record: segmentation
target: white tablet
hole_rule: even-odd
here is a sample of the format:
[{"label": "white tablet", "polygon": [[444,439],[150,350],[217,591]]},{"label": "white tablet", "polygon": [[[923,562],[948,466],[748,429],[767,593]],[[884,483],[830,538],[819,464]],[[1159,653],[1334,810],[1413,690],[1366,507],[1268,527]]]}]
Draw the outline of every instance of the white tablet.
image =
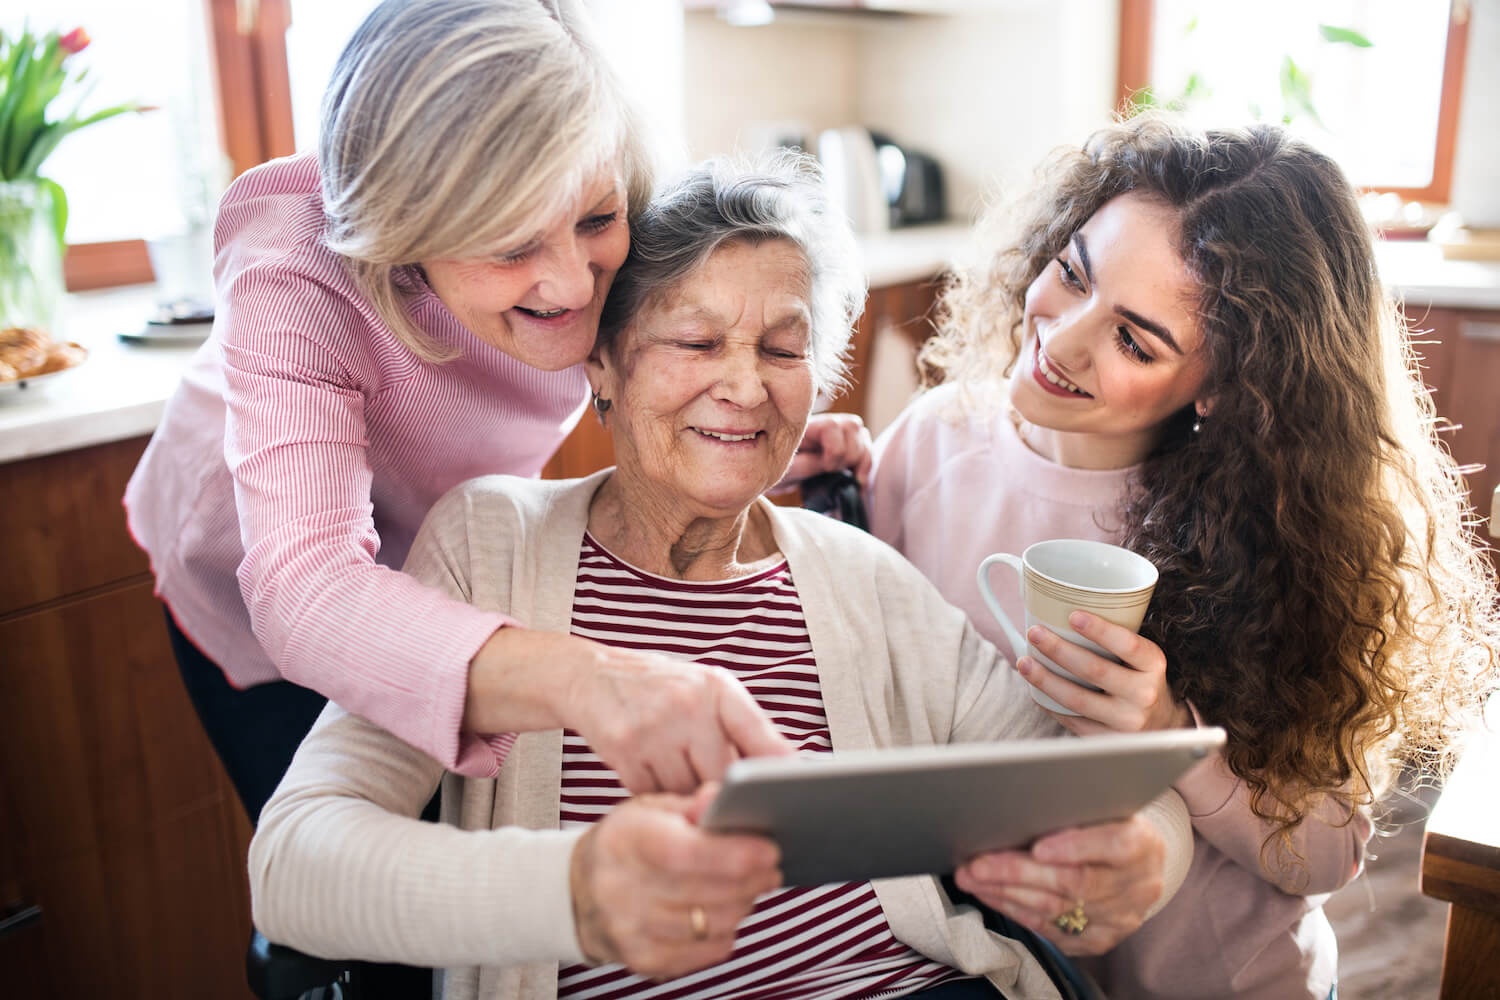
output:
[{"label": "white tablet", "polygon": [[731,764],[722,789],[701,821],[706,830],[764,833],[780,845],[785,884],[804,885],[928,873],[947,874],[978,852],[1023,846],[1053,830],[1127,818],[1168,787],[1176,778],[1225,742],[1222,728],[852,751],[793,757],[744,759]]}]

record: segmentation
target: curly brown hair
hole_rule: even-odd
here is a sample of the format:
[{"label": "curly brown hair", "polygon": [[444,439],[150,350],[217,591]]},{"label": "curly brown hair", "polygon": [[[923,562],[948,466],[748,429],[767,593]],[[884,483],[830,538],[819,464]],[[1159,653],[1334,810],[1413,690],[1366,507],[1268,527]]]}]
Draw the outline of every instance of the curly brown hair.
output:
[{"label": "curly brown hair", "polygon": [[1169,418],[1123,505],[1126,545],[1153,560],[1162,574],[1143,631],[1168,654],[1171,691],[1228,733],[1225,762],[1250,788],[1252,808],[1290,843],[1289,833],[1325,795],[1355,807],[1380,797],[1404,760],[1444,766],[1454,737],[1479,708],[1500,651],[1494,568],[1475,532],[1462,477],[1436,434],[1435,417],[1397,311],[1378,281],[1371,235],[1350,184],[1335,162],[1276,126],[1201,131],[1162,115],[1146,115],[1099,131],[1081,148],[1059,152],[1044,166],[1038,191],[1017,215],[990,215],[984,228],[1010,223],[1009,237],[991,235],[992,255],[948,284],[937,308],[939,332],[920,357],[926,379],[989,389],[1010,374],[1020,347],[1026,289],[1087,220],[1110,199],[1134,191],[1171,206],[1180,220],[1179,252],[1201,288],[1195,310],[1204,335],[1211,411],[1197,429],[1192,406]]}]

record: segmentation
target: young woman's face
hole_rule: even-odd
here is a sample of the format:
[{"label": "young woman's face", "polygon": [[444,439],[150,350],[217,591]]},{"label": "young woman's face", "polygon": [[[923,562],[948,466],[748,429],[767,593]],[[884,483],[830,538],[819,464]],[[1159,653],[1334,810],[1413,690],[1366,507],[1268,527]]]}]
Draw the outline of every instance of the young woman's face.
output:
[{"label": "young woman's face", "polygon": [[781,479],[796,452],[816,395],[810,354],[811,312],[808,265],[800,250],[786,241],[773,240],[755,245],[735,241],[718,248],[694,274],[631,321],[611,350],[590,361],[591,381],[612,404],[606,418],[614,443],[618,474],[637,488],[646,502],[667,517],[723,517],[736,515]]},{"label": "young woman's face", "polygon": [[583,362],[592,349],[605,296],[629,249],[626,192],[619,175],[612,170],[596,176],[579,195],[570,211],[544,232],[519,245],[497,248],[493,255],[482,258],[441,258],[421,262],[431,288],[460,322],[478,338],[528,365],[552,372]]},{"label": "young woman's face", "polygon": [[1141,461],[1152,447],[1169,417],[1202,398],[1207,370],[1201,331],[1195,315],[1198,287],[1173,245],[1179,227],[1173,210],[1140,194],[1124,194],[1106,203],[1075,234],[1069,245],[1033,282],[1026,293],[1022,352],[1010,385],[1010,400],[1025,421],[1060,433],[1067,445],[1065,463],[1098,468],[1121,468]]}]

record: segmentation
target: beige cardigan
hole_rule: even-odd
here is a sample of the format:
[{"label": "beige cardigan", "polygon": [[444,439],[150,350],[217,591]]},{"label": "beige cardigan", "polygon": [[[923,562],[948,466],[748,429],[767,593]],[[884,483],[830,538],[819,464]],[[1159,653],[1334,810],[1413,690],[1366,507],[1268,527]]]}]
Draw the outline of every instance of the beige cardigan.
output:
[{"label": "beige cardigan", "polygon": [[[561,735],[557,730],[521,734],[495,779],[462,779],[386,732],[330,704],[307,738],[263,814],[249,854],[255,923],[271,939],[318,955],[369,958],[443,967],[442,994],[448,998],[538,998],[555,996],[559,962],[580,962],[568,887],[570,855],[579,831],[558,831]],[[836,750],[1057,735],[1063,731],[1032,702],[1024,684],[994,648],[902,556],[870,536],[817,514],[763,503],[798,589],[812,642],[833,744]],[[590,500],[608,473],[560,483],[491,476],[461,486],[436,504],[414,544],[406,571],[482,608],[502,611],[543,630],[568,631],[580,548]],[[1044,972],[1022,945],[987,931],[974,907],[950,903],[933,876],[876,881],[874,887],[896,937],[930,958],[994,981],[1012,1000],[1058,996]],[[1167,900],[1181,882],[1191,858],[1191,831],[1182,801],[1170,791],[1147,809],[1168,842]],[[415,820],[440,780],[444,781],[442,825]]]}]

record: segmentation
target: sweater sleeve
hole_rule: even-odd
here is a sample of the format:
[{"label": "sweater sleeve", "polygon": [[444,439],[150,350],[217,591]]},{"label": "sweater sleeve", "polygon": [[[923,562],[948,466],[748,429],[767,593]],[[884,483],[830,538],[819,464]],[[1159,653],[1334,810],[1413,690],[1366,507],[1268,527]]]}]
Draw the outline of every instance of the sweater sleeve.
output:
[{"label": "sweater sleeve", "polygon": [[256,637],[285,677],[319,692],[434,756],[442,765],[479,777],[495,773],[497,757],[478,740],[460,734],[470,659],[506,618],[479,610],[376,562],[380,544],[375,522],[365,414],[366,392],[340,363],[330,330],[357,329],[352,304],[311,274],[250,265],[222,286],[227,417],[226,456],[233,476],[245,557],[237,574]]},{"label": "sweater sleeve", "polygon": [[513,828],[466,830],[416,819],[436,787],[444,770],[437,761],[374,725],[330,704],[300,747],[282,783],[264,809],[248,855],[254,924],[270,939],[319,956],[395,961],[424,966],[509,965],[532,961],[583,962],[577,946],[569,883],[571,853],[581,832]]},{"label": "sweater sleeve", "polygon": [[1367,810],[1349,810],[1327,797],[1291,832],[1290,853],[1276,845],[1274,826],[1254,814],[1250,807],[1250,793],[1246,784],[1231,772],[1221,757],[1216,755],[1185,774],[1175,786],[1187,804],[1194,828],[1203,838],[1228,857],[1283,892],[1296,895],[1331,893],[1351,881],[1361,870],[1373,826]]}]

